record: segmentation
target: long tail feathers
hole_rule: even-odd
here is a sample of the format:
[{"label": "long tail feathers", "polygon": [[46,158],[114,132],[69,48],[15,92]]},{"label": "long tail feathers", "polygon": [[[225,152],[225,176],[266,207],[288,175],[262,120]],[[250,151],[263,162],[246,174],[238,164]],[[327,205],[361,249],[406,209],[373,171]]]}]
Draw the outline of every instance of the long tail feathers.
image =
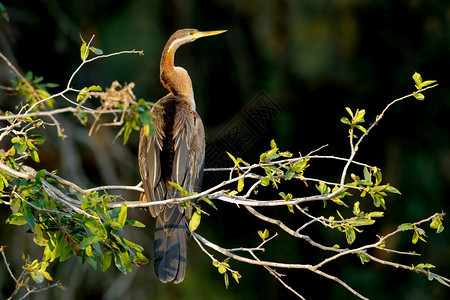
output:
[{"label": "long tail feathers", "polygon": [[[186,232],[187,230],[184,218],[180,220],[179,224],[162,224],[158,217],[156,221],[155,237],[154,262],[155,273],[162,283],[171,282],[178,283],[182,281],[185,276],[187,255],[187,243]],[[164,226],[176,227],[168,233],[167,228],[164,230]]]}]

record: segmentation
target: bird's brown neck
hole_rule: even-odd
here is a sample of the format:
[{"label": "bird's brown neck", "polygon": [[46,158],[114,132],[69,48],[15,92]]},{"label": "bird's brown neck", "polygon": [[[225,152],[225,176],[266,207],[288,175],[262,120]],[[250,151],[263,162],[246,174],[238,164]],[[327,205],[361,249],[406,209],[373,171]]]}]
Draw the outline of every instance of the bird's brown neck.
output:
[{"label": "bird's brown neck", "polygon": [[195,105],[192,84],[191,80],[186,70],[180,67],[174,67],[174,59],[175,53],[179,46],[184,43],[178,39],[170,38],[165,47],[161,58],[160,67],[160,78],[161,82],[165,88],[169,90],[171,94],[184,97],[190,104],[195,111]]}]

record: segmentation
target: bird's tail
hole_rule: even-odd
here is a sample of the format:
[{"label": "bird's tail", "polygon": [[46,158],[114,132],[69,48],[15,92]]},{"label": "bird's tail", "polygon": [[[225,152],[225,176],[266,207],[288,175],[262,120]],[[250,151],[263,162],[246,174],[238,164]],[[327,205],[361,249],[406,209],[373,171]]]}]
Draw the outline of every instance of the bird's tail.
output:
[{"label": "bird's tail", "polygon": [[[185,276],[187,255],[187,240],[186,236],[187,230],[184,217],[180,219],[178,224],[162,224],[160,218],[156,218],[154,256],[154,265],[155,273],[162,283],[171,282],[177,283],[182,282]],[[172,230],[167,230],[169,225]]]}]

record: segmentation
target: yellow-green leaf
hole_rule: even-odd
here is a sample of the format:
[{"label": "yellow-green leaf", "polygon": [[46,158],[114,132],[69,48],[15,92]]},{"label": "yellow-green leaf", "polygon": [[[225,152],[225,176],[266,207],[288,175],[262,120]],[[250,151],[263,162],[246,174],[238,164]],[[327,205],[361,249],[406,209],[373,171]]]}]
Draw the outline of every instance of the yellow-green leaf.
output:
[{"label": "yellow-green leaf", "polygon": [[261,238],[263,241],[269,237],[269,232],[266,228],[264,231],[265,232],[258,230],[258,234]]},{"label": "yellow-green leaf", "polygon": [[244,186],[244,178],[242,178],[238,180],[238,182],[237,191],[240,192],[243,190]]},{"label": "yellow-green leaf", "polygon": [[422,93],[414,92],[413,95],[417,100],[424,100],[425,97],[424,96]]},{"label": "yellow-green leaf", "polygon": [[86,60],[89,54],[89,51],[86,44],[84,42],[81,46],[80,50],[81,58],[84,62],[85,60],[85,58]]},{"label": "yellow-green leaf", "polygon": [[197,229],[200,224],[201,218],[201,212],[200,210],[196,210],[193,214],[191,219],[189,223],[189,228],[191,232],[193,232]]}]

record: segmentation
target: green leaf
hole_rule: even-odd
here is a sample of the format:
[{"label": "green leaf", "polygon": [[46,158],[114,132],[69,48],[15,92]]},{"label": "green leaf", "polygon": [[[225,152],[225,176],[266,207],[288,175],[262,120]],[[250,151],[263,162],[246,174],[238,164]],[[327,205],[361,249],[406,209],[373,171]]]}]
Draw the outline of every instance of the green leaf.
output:
[{"label": "green leaf", "polygon": [[355,115],[353,122],[355,123],[353,124],[363,123],[364,121],[364,117],[366,112],[363,108],[362,110],[357,110],[356,117]]},{"label": "green leaf", "polygon": [[224,273],[224,278],[225,286],[228,290],[229,284],[229,278],[227,273]]},{"label": "green leaf", "polygon": [[35,223],[34,216],[31,210],[26,202],[22,201],[22,210],[24,218],[33,230],[35,227]]},{"label": "green leaf", "polygon": [[354,203],[353,210],[354,215],[358,215],[360,213],[360,209],[359,206],[360,205],[359,201],[358,201]]},{"label": "green leaf", "polygon": [[317,184],[316,187],[321,194],[328,194],[330,192],[330,188],[328,187],[327,186],[323,181],[320,181],[318,186]]},{"label": "green leaf", "polygon": [[173,187],[180,191],[181,191],[181,196],[184,197],[189,193],[182,187],[178,184],[174,182],[169,181],[169,184]]},{"label": "green leaf", "polygon": [[80,51],[80,53],[82,61],[85,61],[87,58],[89,54],[89,51],[87,47],[87,44],[83,43],[81,46]]},{"label": "green leaf", "polygon": [[442,220],[440,216],[433,218],[431,223],[430,224],[430,228],[436,229],[436,233],[440,233],[444,230],[444,226],[442,224]]},{"label": "green leaf", "polygon": [[120,225],[120,227],[123,227],[125,224],[127,216],[127,204],[128,203],[124,202],[123,203],[121,206],[118,218],[118,221]]},{"label": "green leaf", "polygon": [[[353,120],[353,113],[349,107],[345,107],[345,108]],[[349,124],[350,126],[350,123]]]},{"label": "green leaf", "polygon": [[366,226],[371,225],[375,223],[375,220],[364,218],[360,218],[358,219],[352,219],[348,221],[348,223],[355,227],[360,226]]},{"label": "green leaf", "polygon": [[133,263],[137,264],[141,266],[149,263],[149,262],[148,258],[144,256],[141,252],[136,252],[133,258]]},{"label": "green leaf", "polygon": [[88,218],[84,218],[85,223],[84,223],[86,227],[90,230],[93,235],[99,237],[100,239],[101,240],[106,238],[107,237],[107,233],[105,227],[96,220],[94,219]]},{"label": "green leaf", "polygon": [[419,235],[417,231],[415,230],[413,234],[412,241],[413,244],[416,244],[419,238]]},{"label": "green leaf", "polygon": [[363,126],[359,125],[355,125],[355,128],[359,129],[361,131],[365,134],[367,135],[368,134],[367,131]]},{"label": "green leaf", "polygon": [[244,178],[242,178],[238,180],[237,191],[240,192],[243,190],[244,186]]},{"label": "green leaf", "polygon": [[374,206],[376,207],[380,207],[380,206],[386,209],[385,204],[384,198],[381,194],[377,193],[372,193],[370,194],[373,200]]},{"label": "green leaf", "polygon": [[8,224],[14,225],[21,226],[27,223],[27,222],[23,216],[23,214],[21,213],[11,214],[6,220],[5,223]]},{"label": "green leaf", "polygon": [[28,136],[28,140],[29,140],[35,144],[39,144],[37,145],[44,143],[46,140],[46,138],[40,135],[36,134],[32,134]]},{"label": "green leaf", "polygon": [[427,263],[421,263],[417,265],[413,268],[415,269],[419,269],[421,270],[435,268],[435,266],[431,264]]},{"label": "green leaf", "polygon": [[346,117],[342,117],[340,120],[341,122],[345,124],[350,126],[352,125],[348,118]]},{"label": "green leaf", "polygon": [[97,48],[90,46],[92,47],[88,47],[90,48],[88,49],[97,55],[101,55],[103,54],[103,50]]},{"label": "green leaf", "polygon": [[344,202],[338,198],[332,198],[331,200],[335,203],[339,205],[341,205],[347,207],[349,206]]},{"label": "green leaf", "polygon": [[[288,151],[283,151],[285,152],[280,152],[279,155],[283,157],[290,158],[294,155],[292,153]],[[233,274],[235,274],[234,272]]]},{"label": "green leaf", "polygon": [[146,227],[144,224],[136,220],[126,220],[125,224],[128,225],[135,227],[143,228]]},{"label": "green leaf", "polygon": [[422,93],[414,92],[413,95],[417,100],[424,100],[425,97]]},{"label": "green leaf", "polygon": [[262,162],[266,162],[270,161],[279,157],[278,153],[277,155],[278,148],[274,148],[264,153],[264,158],[263,156]]},{"label": "green leaf", "polygon": [[110,267],[112,260],[112,258],[111,251],[106,251],[100,256],[101,268],[104,273]]},{"label": "green leaf", "polygon": [[200,224],[201,218],[201,212],[200,210],[196,210],[193,214],[191,219],[189,223],[189,228],[191,232],[193,232],[197,229]]},{"label": "green leaf", "polygon": [[46,174],[46,170],[44,169],[43,169],[36,172],[35,179],[37,183],[41,184],[41,179],[45,179]]},{"label": "green leaf", "polygon": [[222,274],[226,273],[226,269],[224,265],[223,264],[219,264],[218,267],[218,271],[221,275]]},{"label": "green leaf", "polygon": [[43,237],[43,233],[39,224],[32,229],[35,235],[33,239],[33,240],[37,245],[45,247],[48,243],[48,241],[47,239]]},{"label": "green leaf", "polygon": [[355,231],[353,227],[349,225],[347,225],[345,229],[346,238],[349,245],[351,245],[354,241],[356,239],[356,235]]},{"label": "green leaf", "polygon": [[17,214],[19,212],[20,206],[22,202],[19,198],[15,198],[11,200],[11,207],[10,207],[13,214]]},{"label": "green leaf", "polygon": [[113,252],[115,264],[118,269],[123,273],[125,274],[128,272],[126,271],[131,271],[131,263],[130,258],[128,254],[124,249],[120,249],[119,253],[115,251]]},{"label": "green leaf", "polygon": [[362,264],[366,263],[370,261],[370,259],[367,254],[362,252],[363,253],[358,253],[358,255],[360,259]]},{"label": "green leaf", "polygon": [[84,87],[77,96],[76,101],[78,102],[82,100],[87,96],[88,88],[86,87]]},{"label": "green leaf", "polygon": [[239,165],[236,159],[231,153],[227,152],[226,152],[228,155],[232,160],[236,166],[240,166]]},{"label": "green leaf", "polygon": [[428,80],[423,82],[422,81],[421,88],[423,88],[436,82],[436,80]]},{"label": "green leaf", "polygon": [[201,197],[199,198],[208,204],[216,210],[218,210],[217,208],[211,200],[205,197]]},{"label": "green leaf", "polygon": [[420,74],[416,72],[415,72],[412,77],[415,83],[419,88],[418,88],[419,90],[422,84],[422,78]]},{"label": "green leaf", "polygon": [[371,176],[369,171],[367,167],[364,167],[363,171],[364,177],[365,180],[367,181],[371,181]]},{"label": "green leaf", "polygon": [[390,186],[389,185],[383,190],[390,193],[401,194],[401,192],[395,188],[396,187]]},{"label": "green leaf", "polygon": [[399,230],[403,231],[410,230],[414,228],[414,225],[411,223],[404,223],[400,225],[396,228]]},{"label": "green leaf", "polygon": [[268,177],[265,177],[261,178],[261,184],[264,186],[268,186],[270,183],[270,179]]},{"label": "green leaf", "polygon": [[92,244],[98,242],[102,241],[104,238],[97,236],[92,236],[83,240],[78,246],[78,248],[83,249],[85,249]]},{"label": "green leaf", "polygon": [[384,216],[384,212],[376,211],[372,212],[371,212],[367,215],[370,217],[375,217],[373,218],[382,217]]},{"label": "green leaf", "polygon": [[269,232],[266,228],[264,231],[265,232],[258,230],[258,232],[257,232],[259,236],[260,236],[263,241],[269,237]]},{"label": "green leaf", "polygon": [[232,272],[232,276],[239,285],[239,280],[242,276],[237,272]]},{"label": "green leaf", "polygon": [[126,245],[138,251],[142,252],[144,249],[141,245],[137,244],[126,239],[122,237],[121,239],[125,245]]},{"label": "green leaf", "polygon": [[433,276],[434,280],[435,279],[442,284],[448,286],[446,287],[450,287],[450,284],[449,284],[443,280],[440,276]]},{"label": "green leaf", "polygon": [[34,149],[29,149],[29,154],[30,156],[34,161],[39,163],[40,161],[38,154],[38,152]]},{"label": "green leaf", "polygon": [[275,141],[275,140],[272,139],[270,143],[271,149],[277,149],[278,151],[277,145]]}]

